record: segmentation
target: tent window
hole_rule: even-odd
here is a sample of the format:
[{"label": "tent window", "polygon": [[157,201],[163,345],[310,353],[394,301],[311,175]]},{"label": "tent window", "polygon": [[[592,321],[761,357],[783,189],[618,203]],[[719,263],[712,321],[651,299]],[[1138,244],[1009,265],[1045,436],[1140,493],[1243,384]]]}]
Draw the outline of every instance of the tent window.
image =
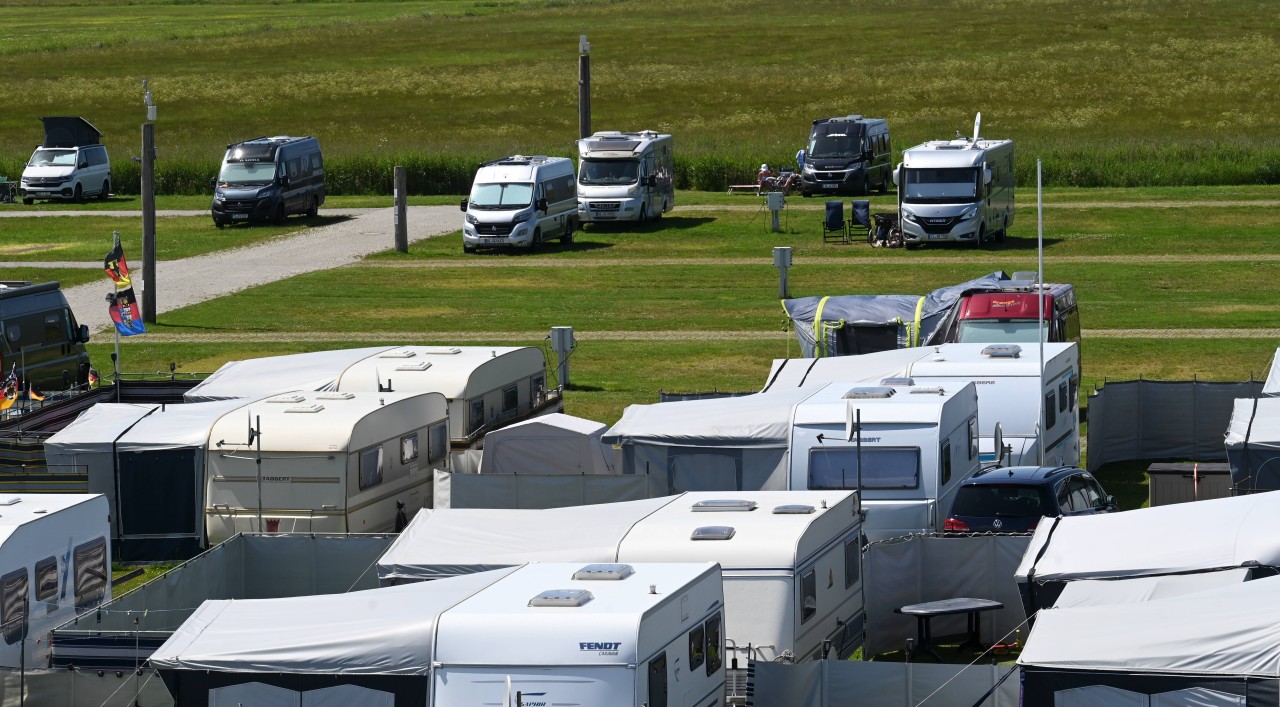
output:
[{"label": "tent window", "polygon": [[442,460],[447,456],[449,449],[449,442],[446,423],[441,422],[430,426],[428,429],[428,463],[433,465]]},{"label": "tent window", "polygon": [[652,707],[667,707],[667,664],[665,652],[649,662],[648,667],[648,697],[647,706]]},{"label": "tent window", "polygon": [[482,398],[469,401],[469,410],[468,433],[473,433],[483,426],[484,422],[484,402]]},{"label": "tent window", "polygon": [[518,391],[518,387],[514,385],[502,391],[502,411],[504,414],[513,412],[517,410],[519,401]]},{"label": "tent window", "polygon": [[702,666],[706,656],[705,633],[705,629],[703,625],[699,624],[692,629],[688,634],[689,646],[689,670],[697,669]]},{"label": "tent window", "polygon": [[359,489],[364,490],[382,483],[383,477],[383,468],[382,447],[378,446],[364,450],[359,453]]},{"label": "tent window", "polygon": [[722,616],[718,614],[705,622],[706,644],[706,675],[711,676],[721,669],[723,662],[722,639]]},{"label": "tent window", "polygon": [[810,570],[802,575],[801,580],[801,624],[805,623],[816,615],[817,611],[817,605],[816,574],[814,570]]},{"label": "tent window", "polygon": [[855,537],[847,541],[844,546],[845,574],[845,589],[851,588],[859,580],[860,574],[861,546],[860,538]]},{"label": "tent window", "polygon": [[0,622],[2,622],[2,633],[6,644],[14,644],[26,637],[28,610],[28,575],[25,567],[0,577],[0,591],[3,603],[0,613]]},{"label": "tent window", "polygon": [[[920,471],[920,453],[918,448],[863,447],[861,454],[863,463],[861,478],[862,487],[870,489],[910,489],[919,487]],[[857,489],[859,480],[858,467],[858,452],[856,447],[815,447],[810,450],[809,479],[809,488],[813,490],[832,490]]]},{"label": "tent window", "polygon": [[58,591],[58,584],[57,561],[53,556],[37,562],[35,566],[36,600],[41,601],[48,601],[56,598]]},{"label": "tent window", "polygon": [[108,581],[107,549],[105,538],[99,538],[76,547],[73,554],[75,590],[77,608],[86,607],[101,597]]},{"label": "tent window", "polygon": [[419,450],[418,435],[415,433],[400,438],[401,460],[401,464],[409,464],[417,460],[419,455]]}]

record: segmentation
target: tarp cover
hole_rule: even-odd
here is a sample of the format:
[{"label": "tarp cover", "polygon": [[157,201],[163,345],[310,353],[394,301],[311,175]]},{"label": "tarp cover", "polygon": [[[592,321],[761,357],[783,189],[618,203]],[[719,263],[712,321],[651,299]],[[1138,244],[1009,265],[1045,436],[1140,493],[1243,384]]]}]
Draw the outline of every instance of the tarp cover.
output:
[{"label": "tarp cover", "polygon": [[1278,348],[1276,353],[1273,357],[1272,364],[1267,378],[1263,386],[1262,395],[1269,397],[1280,397],[1280,348]]},{"label": "tarp cover", "polygon": [[[1130,673],[1191,674],[1280,677],[1280,643],[1276,640],[1275,627],[1280,624],[1280,577],[1272,577],[1144,603],[1041,610],[1018,661],[1019,665],[1072,669],[1118,671]],[[1147,541],[1160,535],[1146,535]]]},{"label": "tarp cover", "polygon": [[1083,580],[1068,583],[1055,602],[1053,608],[1068,608],[1088,606],[1137,603],[1173,597],[1203,591],[1246,581],[1249,569],[1238,568],[1213,572],[1145,577],[1115,580]]},{"label": "tarp cover", "polygon": [[603,434],[602,443],[613,445],[643,443],[682,446],[786,447],[791,436],[792,407],[815,393],[818,387],[793,389],[740,397],[692,400],[644,405],[631,405],[626,408],[622,418]]},{"label": "tarp cover", "polygon": [[514,567],[442,580],[340,594],[239,601],[229,600],[207,601],[151,656],[151,665],[158,669],[293,674],[429,675],[435,626],[441,613],[512,572]]},{"label": "tarp cover", "polygon": [[1016,572],[1017,581],[1023,583],[1034,566],[1036,581],[1132,577],[1238,567],[1250,562],[1280,567],[1280,534],[1275,531],[1276,518],[1280,516],[1280,493],[1263,493],[1147,508],[1116,513],[1066,517],[1039,524]]},{"label": "tarp cover", "polygon": [[291,390],[314,391],[329,389],[348,367],[359,361],[396,347],[383,346],[352,349],[344,349],[268,357],[228,362],[199,384],[183,394],[187,402],[235,398],[260,398]]},{"label": "tarp cover", "polygon": [[871,325],[897,327],[897,348],[934,343],[931,339],[964,293],[976,290],[998,289],[1011,281],[1006,273],[997,271],[979,278],[937,290],[925,295],[854,295],[820,296],[783,300],[783,305],[794,326],[804,358],[845,355],[859,352],[841,350],[839,330],[848,326]]},{"label": "tarp cover", "polygon": [[673,501],[673,496],[635,501],[539,510],[477,509],[421,510],[377,563],[379,580],[435,579],[533,562],[593,562],[608,563],[616,561],[619,543],[637,522]]},{"label": "tarp cover", "polygon": [[599,440],[607,428],[601,423],[560,413],[551,413],[514,424],[485,434],[479,473],[484,474],[500,473],[517,474],[562,473],[615,474],[612,463],[613,450]]},{"label": "tarp cover", "polygon": [[1237,489],[1252,490],[1280,490],[1280,397],[1265,397],[1254,399],[1239,399],[1235,400],[1225,439],[1225,447],[1233,484]]}]

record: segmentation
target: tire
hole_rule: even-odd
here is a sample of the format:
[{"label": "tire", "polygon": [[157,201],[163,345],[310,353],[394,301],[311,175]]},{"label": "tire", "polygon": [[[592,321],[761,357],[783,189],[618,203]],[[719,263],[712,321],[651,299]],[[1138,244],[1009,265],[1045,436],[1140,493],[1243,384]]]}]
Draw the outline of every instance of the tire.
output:
[{"label": "tire", "polygon": [[463,250],[464,254],[475,254],[477,251],[476,247],[465,243],[463,245]]},{"label": "tire", "polygon": [[655,221],[661,220],[664,214],[667,209],[667,202],[665,198],[664,198],[660,209],[657,213],[654,218]]},{"label": "tire", "polygon": [[574,219],[571,217],[566,219],[566,224],[565,229],[560,239],[560,242],[565,245],[570,245],[573,243],[574,233],[576,227]]},{"label": "tire", "polygon": [[110,191],[110,184],[109,180],[104,180],[99,193],[97,196],[98,200],[104,201],[108,198]]},{"label": "tire", "polygon": [[637,226],[644,226],[648,224],[647,204],[642,203],[637,220]]},{"label": "tire", "polygon": [[32,198],[27,198],[23,197],[22,201],[24,205],[33,205],[35,200]]},{"label": "tire", "polygon": [[997,242],[1004,243],[1007,237],[1007,226],[1008,218],[1007,213],[1002,222],[1002,227],[996,238]]},{"label": "tire", "polygon": [[83,201],[83,189],[81,184],[77,183],[74,189],[73,194],[73,201],[78,203]]},{"label": "tire", "polygon": [[980,226],[973,244],[973,248],[983,248],[987,241],[985,229],[985,224]]},{"label": "tire", "polygon": [[864,171],[864,176],[863,176],[860,194],[869,196],[871,195],[869,177]]},{"label": "tire", "polygon": [[273,214],[272,220],[273,224],[278,225],[284,224],[287,216],[283,203],[277,204],[277,206]]},{"label": "tire", "polygon": [[313,196],[310,199],[308,208],[305,215],[309,218],[315,218],[318,214],[318,201],[317,197]]},{"label": "tire", "polygon": [[530,247],[531,250],[537,250],[541,248],[543,244],[543,240],[540,228],[534,230],[534,232]]},{"label": "tire", "polygon": [[221,229],[225,228],[225,224],[222,222],[215,219],[214,224],[217,229]]}]

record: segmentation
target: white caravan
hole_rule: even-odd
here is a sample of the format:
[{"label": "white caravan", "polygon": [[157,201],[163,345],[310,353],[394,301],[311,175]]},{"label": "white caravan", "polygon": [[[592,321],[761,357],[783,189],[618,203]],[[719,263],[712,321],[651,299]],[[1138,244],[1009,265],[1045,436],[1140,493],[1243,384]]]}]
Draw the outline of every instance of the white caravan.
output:
[{"label": "white caravan", "polygon": [[[980,453],[983,463],[995,463],[999,454],[995,447],[996,425],[1000,426],[1006,453],[1001,465],[1076,466],[1080,461],[1080,428],[1078,398],[1080,368],[1078,344],[1064,341],[1044,344],[1044,366],[1041,370],[1038,350],[1033,346],[977,344],[952,344],[819,359],[775,359],[764,391],[776,391],[833,382],[878,383],[889,380],[916,386],[951,386],[974,382],[978,396]],[[1046,439],[1044,461],[1040,461],[1040,438]],[[1044,435],[1038,422],[1042,405],[1045,418]]]},{"label": "white caravan", "polygon": [[449,437],[455,450],[480,445],[486,432],[533,416],[564,411],[559,390],[548,390],[545,353],[538,347],[463,346],[456,347],[406,346],[380,352],[349,365],[337,375],[333,387],[340,392],[434,392],[444,394],[449,406]]},{"label": "white caravan", "polygon": [[602,131],[578,141],[579,159],[578,190],[578,217],[580,222],[636,221],[641,223],[658,218],[673,208],[675,203],[673,141],[670,135],[648,130],[637,132]]},{"label": "white caravan", "polygon": [[537,248],[550,239],[571,244],[576,227],[577,205],[573,162],[568,157],[526,156],[518,155],[483,164],[477,171],[469,198],[461,201],[460,208],[465,214],[463,229],[463,252],[474,252],[479,248]]},{"label": "white caravan", "polygon": [[898,187],[900,223],[907,247],[936,242],[961,242],[979,246],[992,240],[1003,241],[1014,220],[1014,144],[1012,140],[989,140],[979,137],[980,113],[972,139],[930,141],[902,151],[902,161],[894,171],[894,180]]},{"label": "white caravan", "polygon": [[854,491],[742,491],[734,492],[696,492],[645,500],[539,510],[441,509],[421,511],[377,563],[380,583],[389,584],[436,579],[519,564],[528,560],[600,562],[719,562],[724,572],[725,632],[730,658],[749,656],[756,660],[815,659],[829,644],[831,657],[847,658],[863,641],[865,622],[861,560],[861,520]]},{"label": "white caravan", "polygon": [[340,594],[278,599],[206,601],[150,658],[177,702],[184,705],[355,704],[387,707],[477,705],[540,707],[557,704],[716,707],[726,703],[721,568],[708,563],[587,565],[575,564],[531,564],[443,580]]},{"label": "white caravan", "polygon": [[208,544],[216,544],[239,532],[395,532],[407,525],[408,516],[430,503],[432,468],[448,466],[447,401],[438,393],[384,393],[314,392],[281,394],[234,409],[218,419],[209,430],[205,506]]},{"label": "white caravan", "polygon": [[0,637],[0,669],[43,668],[49,664],[49,630],[111,598],[110,512],[107,499],[99,494],[0,494]]}]

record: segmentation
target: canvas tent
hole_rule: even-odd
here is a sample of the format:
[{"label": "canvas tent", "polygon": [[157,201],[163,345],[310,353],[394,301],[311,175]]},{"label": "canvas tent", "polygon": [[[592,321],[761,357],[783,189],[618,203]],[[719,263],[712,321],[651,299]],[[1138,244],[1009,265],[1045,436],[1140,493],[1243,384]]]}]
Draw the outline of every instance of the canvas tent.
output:
[{"label": "canvas tent", "polygon": [[966,292],[997,289],[1011,280],[1005,272],[998,271],[979,278],[937,290],[925,295],[863,295],[817,296],[783,300],[783,305],[795,329],[804,358],[813,358],[858,354],[930,344],[947,320],[955,305]]},{"label": "canvas tent", "polygon": [[1236,398],[1225,438],[1225,445],[1233,487],[1240,491],[1268,491],[1280,489],[1280,397]]},{"label": "canvas tent", "polygon": [[551,413],[517,423],[485,434],[479,470],[480,474],[539,474],[558,473],[613,474],[613,449],[600,441],[607,427],[601,423],[560,413]]},{"label": "canvas tent", "polygon": [[1255,576],[1280,569],[1280,534],[1275,533],[1275,518],[1280,517],[1280,493],[1264,493],[1139,509],[1117,513],[1062,517],[1038,526],[1015,574],[1029,617],[1039,608],[1052,606],[1068,581],[1168,575],[1245,567],[1252,568]]},{"label": "canvas tent", "polygon": [[1272,577],[1169,598],[1126,604],[1042,610],[1018,661],[1023,671],[1023,703],[1075,707],[1103,704],[1112,705],[1203,707],[1273,707],[1280,704],[1280,643],[1276,642],[1275,627],[1280,624],[1280,577]]}]

